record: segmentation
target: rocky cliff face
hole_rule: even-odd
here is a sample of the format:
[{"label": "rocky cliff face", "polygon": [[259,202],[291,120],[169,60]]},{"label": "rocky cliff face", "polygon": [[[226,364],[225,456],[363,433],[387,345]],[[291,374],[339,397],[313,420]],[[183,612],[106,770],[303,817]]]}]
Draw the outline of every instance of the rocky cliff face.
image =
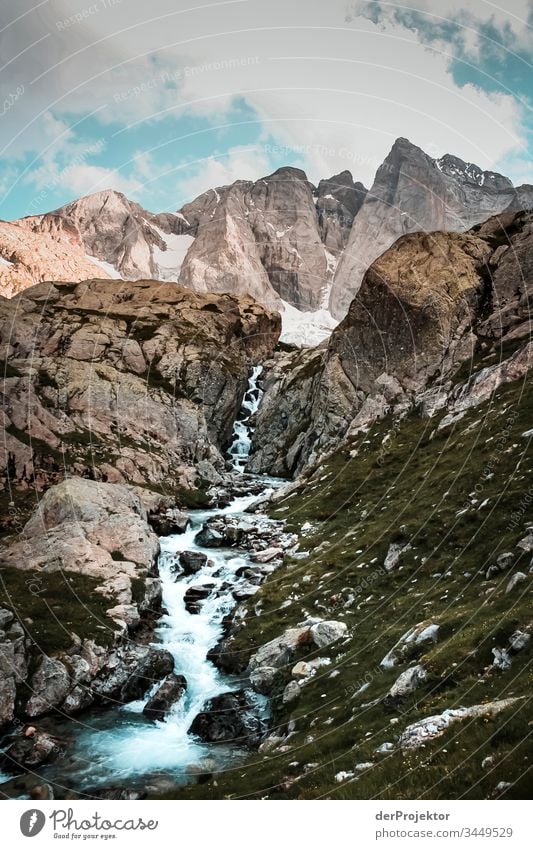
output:
[{"label": "rocky cliff face", "polygon": [[337,268],[331,292],[330,309],[335,318],[341,319],[345,316],[352,299],[359,289],[364,273],[371,263],[404,234],[416,231],[464,231],[509,207],[527,209],[533,207],[533,187],[525,186],[515,189],[507,178],[492,172],[484,172],[476,166],[449,155],[436,161],[405,139],[398,139],[385,161],[377,171],[374,183],[355,219],[345,251]]},{"label": "rocky cliff face", "polygon": [[348,170],[341,173],[320,181],[315,192],[315,201],[321,238],[327,249],[336,256],[342,252],[346,246],[354,219],[363,204],[367,191],[363,184],[359,182],[354,183],[352,175]]},{"label": "rocky cliff face", "polygon": [[183,216],[191,223],[196,239],[185,260],[180,275],[180,283],[196,290],[249,292],[264,304],[281,307],[280,298],[302,310],[313,310],[320,306],[327,280],[327,259],[321,239],[311,186],[304,172],[294,168],[281,168],[273,174],[255,183],[239,181],[231,186],[208,192],[181,210]]},{"label": "rocky cliff face", "polygon": [[27,288],[45,280],[78,281],[97,276],[108,278],[109,274],[87,258],[76,230],[56,216],[50,216],[41,230],[36,219],[27,219],[23,226],[0,221],[0,296],[12,297]]},{"label": "rocky cliff face", "polygon": [[[533,216],[530,212],[496,218],[465,233],[407,234],[370,267],[344,321],[333,331],[327,348],[277,358],[267,375],[265,395],[255,434],[251,467],[255,470],[270,470],[279,474],[290,474],[315,462],[321,453],[392,410],[399,415],[417,405],[427,414],[454,402],[451,380],[460,363],[486,364],[489,370],[480,380],[489,393],[500,380],[513,380],[526,372],[531,365],[529,305],[532,293],[528,273],[532,260]],[[506,372],[494,360],[502,357],[500,347],[514,355]],[[486,392],[480,390],[478,380],[475,395],[485,397]]]},{"label": "rocky cliff face", "polygon": [[167,487],[170,492],[219,479],[217,470],[224,470],[223,456],[246,384],[249,366],[269,355],[279,338],[280,319],[248,297],[201,295],[171,283],[90,280],[82,284],[42,284],[11,300],[0,299],[0,331],[3,380],[5,438],[0,459],[4,487],[19,490],[48,485],[67,472],[103,480]]}]

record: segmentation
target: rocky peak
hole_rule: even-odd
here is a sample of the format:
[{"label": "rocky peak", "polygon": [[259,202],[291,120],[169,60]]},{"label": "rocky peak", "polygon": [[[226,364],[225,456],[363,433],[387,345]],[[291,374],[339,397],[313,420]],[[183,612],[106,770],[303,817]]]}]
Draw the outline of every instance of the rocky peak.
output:
[{"label": "rocky peak", "polygon": [[378,170],[373,184],[355,218],[347,245],[338,265],[331,290],[330,309],[334,317],[340,319],[346,314],[350,303],[360,286],[365,272],[370,265],[401,236],[408,232],[441,230],[461,232],[505,210],[521,192],[522,203],[530,197],[528,190],[515,190],[508,179],[492,172],[483,172],[479,167],[448,155],[436,161],[407,139],[399,138]]},{"label": "rocky peak", "polygon": [[270,370],[254,437],[251,469],[276,474],[291,473],[317,461],[320,454],[392,410],[399,416],[415,406],[430,413],[435,404],[455,406],[451,385],[459,366],[481,352],[502,358],[504,350],[516,350],[511,359],[482,371],[460,397],[463,408],[481,402],[502,382],[521,378],[531,365],[530,320],[533,220],[530,211],[495,217],[465,233],[443,232],[405,234],[369,268],[344,320],[332,332],[328,346],[309,352],[298,352]]},{"label": "rocky peak", "polygon": [[447,175],[462,183],[471,183],[488,188],[492,188],[496,190],[503,190],[514,187],[510,179],[496,172],[490,171],[483,171],[478,165],[471,163],[467,163],[458,157],[454,156],[450,154],[446,154],[435,162],[436,166],[442,173]]},{"label": "rocky peak", "polygon": [[302,310],[318,309],[327,280],[327,261],[319,231],[317,215],[313,200],[313,188],[302,169],[284,167],[255,182],[242,181],[207,192],[180,210],[181,215],[187,220],[196,238],[185,259],[180,276],[180,283],[198,291],[249,292],[262,303],[281,309],[281,299]]}]

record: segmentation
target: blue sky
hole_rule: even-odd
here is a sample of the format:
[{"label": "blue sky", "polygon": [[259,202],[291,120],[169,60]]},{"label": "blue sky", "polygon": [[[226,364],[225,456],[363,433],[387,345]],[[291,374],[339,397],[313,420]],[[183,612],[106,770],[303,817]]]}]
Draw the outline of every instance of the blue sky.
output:
[{"label": "blue sky", "polygon": [[313,181],[346,168],[368,185],[396,137],[404,135],[436,157],[447,151],[510,175],[516,183],[532,181],[533,123],[531,115],[531,62],[533,55],[530,0],[509,0],[504,11],[488,0],[471,0],[465,9],[457,0],[394,2],[298,0],[291,1],[219,0],[209,3],[178,0],[27,0],[6,0],[0,8],[1,120],[0,216],[7,219],[50,210],[82,194],[113,187],[152,210],[175,210],[205,189],[240,179],[255,179],[286,163],[304,167]]}]

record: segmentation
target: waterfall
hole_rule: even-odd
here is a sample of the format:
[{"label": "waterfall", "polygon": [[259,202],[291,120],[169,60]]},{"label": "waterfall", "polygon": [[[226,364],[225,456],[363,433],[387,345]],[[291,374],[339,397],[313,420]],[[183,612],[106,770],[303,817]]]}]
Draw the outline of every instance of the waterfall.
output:
[{"label": "waterfall", "polygon": [[234,424],[233,433],[234,437],[228,452],[232,467],[237,472],[244,473],[250,450],[253,431],[251,420],[258,409],[264,392],[260,389],[257,382],[264,368],[260,365],[253,367],[248,380],[248,386],[244,396],[239,415]]}]

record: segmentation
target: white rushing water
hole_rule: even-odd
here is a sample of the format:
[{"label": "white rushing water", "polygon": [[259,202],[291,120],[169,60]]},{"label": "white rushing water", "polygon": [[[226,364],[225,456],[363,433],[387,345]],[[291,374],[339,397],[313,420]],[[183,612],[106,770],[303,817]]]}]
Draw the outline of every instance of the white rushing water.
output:
[{"label": "white rushing water", "polygon": [[239,472],[243,473],[247,462],[251,446],[251,441],[253,430],[250,423],[253,416],[259,408],[263,393],[258,384],[258,380],[263,370],[263,366],[254,366],[249,380],[247,389],[242,404],[240,414],[234,425],[234,438],[228,452],[234,469]]},{"label": "white rushing water", "polygon": [[[104,784],[116,785],[118,780],[164,773],[176,781],[187,780],[187,769],[198,765],[207,754],[226,765],[237,755],[231,746],[209,747],[196,741],[188,732],[193,720],[209,698],[238,686],[207,659],[207,653],[222,637],[222,619],[236,604],[232,591],[248,582],[236,575],[237,569],[250,564],[247,553],[233,548],[203,548],[195,543],[195,535],[211,516],[242,514],[259,496],[236,497],[227,508],[190,512],[191,523],[185,533],[161,538],[159,566],[165,612],[157,628],[158,646],[168,650],[174,658],[176,673],[185,676],[187,683],[186,694],[171,710],[164,721],[151,721],[145,718],[142,711],[149,695],[156,690],[160,682],[154,686],[144,699],[107,712],[78,732],[75,749],[75,766],[59,768],[56,780],[72,781],[75,773],[79,787],[93,787]],[[261,394],[257,384],[262,368],[256,366],[251,373],[240,417],[235,424],[234,439],[229,452],[235,470],[243,474],[251,443],[250,418],[258,408]],[[173,566],[181,551],[203,552],[209,560],[200,571],[190,576],[176,575]],[[184,596],[189,586],[214,585],[209,596],[202,604],[199,613],[191,614],[185,608]],[[265,477],[265,490],[277,482]]]}]

